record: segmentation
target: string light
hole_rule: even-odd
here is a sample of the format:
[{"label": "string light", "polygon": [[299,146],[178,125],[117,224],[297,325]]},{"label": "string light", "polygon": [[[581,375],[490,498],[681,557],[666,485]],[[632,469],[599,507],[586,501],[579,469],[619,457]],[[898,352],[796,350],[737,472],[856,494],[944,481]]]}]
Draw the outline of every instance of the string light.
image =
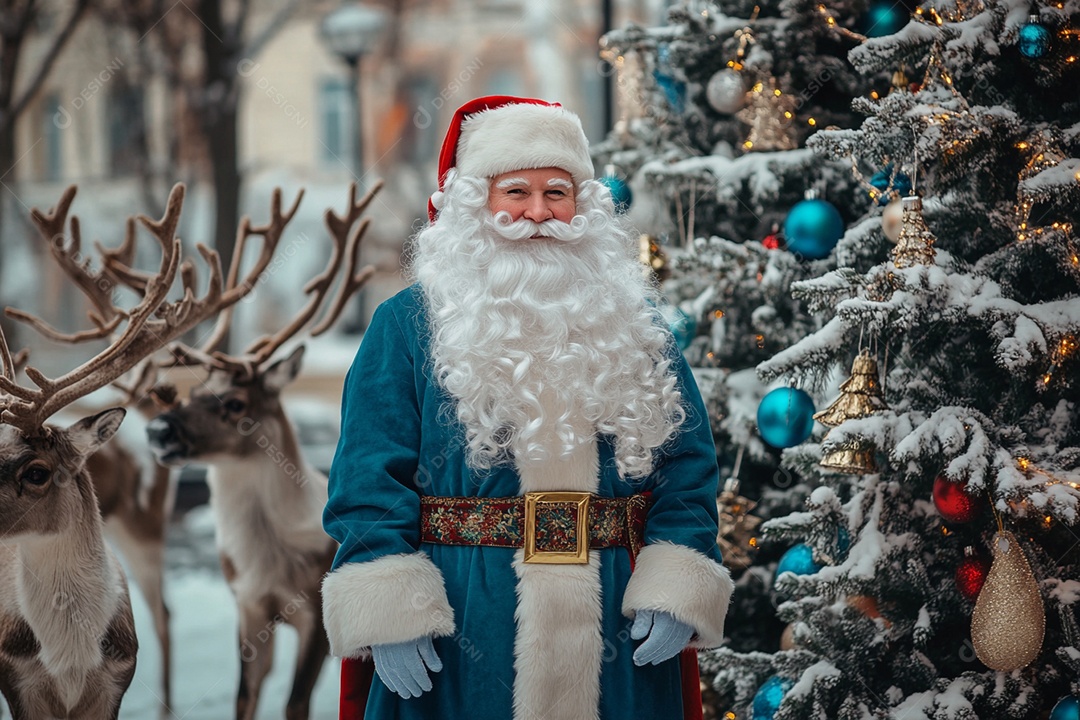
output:
[{"label": "string light", "polygon": [[861,43],[866,41],[868,37],[850,30],[839,24],[836,19],[824,4],[818,4],[816,7],[818,14],[824,17],[825,24],[830,29],[839,33],[845,37],[855,40]]},{"label": "string light", "polygon": [[[1040,379],[1037,387],[1040,391],[1045,390],[1051,381],[1055,372],[1060,368],[1061,364],[1073,354],[1077,350],[1078,344],[1077,339],[1071,335],[1066,335],[1059,339],[1051,352],[1050,360],[1050,364],[1046,371]],[[1072,257],[1074,265],[1077,261],[1077,256],[1074,250]]]},{"label": "string light", "polygon": [[1056,166],[1064,160],[1064,155],[1059,146],[1059,142],[1056,136],[1044,130],[1031,136],[1028,140],[1017,143],[1016,147],[1022,151],[1032,149],[1031,155],[1019,174],[1018,181],[1020,186],[1015,209],[1016,222],[1018,230],[1017,239],[1021,241],[1042,236],[1047,229],[1061,232],[1068,238],[1072,231],[1071,223],[1056,222],[1047,227],[1029,228],[1030,218],[1037,196],[1024,188],[1024,182],[1045,170]]},{"label": "string light", "polygon": [[1025,457],[1018,457],[1016,462],[1021,471],[1030,479],[1032,474],[1037,474],[1042,475],[1049,479],[1043,483],[1047,487],[1055,485],[1066,485],[1073,489],[1080,490],[1080,483],[1067,480],[1056,475],[1037,466]]}]

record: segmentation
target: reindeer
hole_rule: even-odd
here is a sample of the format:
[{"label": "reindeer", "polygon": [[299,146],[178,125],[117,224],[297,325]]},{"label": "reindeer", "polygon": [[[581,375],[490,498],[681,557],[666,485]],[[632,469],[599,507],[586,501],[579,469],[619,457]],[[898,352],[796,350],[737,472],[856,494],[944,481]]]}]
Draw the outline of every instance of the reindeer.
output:
[{"label": "reindeer", "polygon": [[201,348],[175,346],[176,363],[201,366],[210,372],[205,383],[192,389],[189,398],[149,422],[147,431],[151,446],[161,463],[176,465],[195,460],[206,463],[221,567],[238,605],[241,677],[235,706],[238,720],[254,719],[261,685],[272,664],[275,626],[283,622],[295,627],[299,636],[299,653],[285,716],[290,720],[308,719],[310,697],[329,648],[322,622],[321,579],[330,569],[337,545],[322,529],[321,514],[327,499],[327,478],[302,459],[295,433],[282,407],[280,392],[299,372],[304,346],[274,362],[274,353],[313,320],[331,292],[340,270],[345,269],[333,302],[309,332],[315,337],[331,327],[349,300],[375,270],[369,265],[357,271],[360,243],[370,222],[367,218],[354,227],[382,184],[377,185],[357,203],[355,183],[350,189],[349,207],[341,217],[328,210],[324,219],[334,243],[326,268],[305,286],[308,302],[279,332],[257,339],[240,357],[212,351],[229,321],[229,313],[222,314],[217,331]]},{"label": "reindeer", "polygon": [[[87,468],[87,459],[114,435],[127,411],[116,407],[84,418],[66,428],[45,423],[55,412],[115,380],[160,348],[243,297],[243,292],[223,292],[220,263],[215,252],[198,246],[211,274],[206,295],[197,298],[194,265],[181,261],[181,243],[175,236],[185,189],[180,184],[173,189],[162,221],[138,218],[162,246],[162,259],[157,273],[142,276],[144,292],[131,310],[115,309],[115,318],[100,323],[86,335],[112,339],[106,348],[66,374],[52,380],[31,366],[24,373],[37,388],[23,387],[16,382],[13,357],[0,330],[0,540],[0,690],[16,720],[59,718],[90,720],[117,718],[121,699],[133,677],[138,646],[126,582],[118,562],[105,545],[98,502]],[[179,271],[185,291],[181,299],[170,303],[165,299]],[[43,321],[18,311],[10,313],[47,332],[58,333]],[[76,190],[70,187],[62,202],[69,203]]]},{"label": "reindeer", "polygon": [[[103,519],[106,538],[120,550],[151,612],[161,652],[162,717],[169,717],[171,712],[171,638],[169,630],[169,611],[164,598],[164,549],[167,523],[175,498],[176,484],[174,471],[152,461],[147,463],[144,455],[116,438],[85,459]],[[113,295],[121,284],[106,263],[99,271],[91,271],[89,258],[83,255],[79,220],[73,215],[70,224],[70,240],[66,231],[68,213],[75,194],[69,191],[63,196],[55,209],[48,214],[32,209],[31,217],[54,261],[91,303],[90,319],[98,328],[118,321]],[[142,362],[136,369],[137,381],[126,387],[119,379],[111,384],[124,393],[123,407],[135,410],[147,420],[161,411],[149,392],[157,381],[153,363]],[[135,217],[127,220],[125,240],[117,249],[96,248],[102,257],[111,258],[114,266],[131,266],[135,256],[136,228]],[[9,315],[29,324],[54,342],[76,344],[94,338],[95,333],[55,333],[27,313],[10,308]]]}]

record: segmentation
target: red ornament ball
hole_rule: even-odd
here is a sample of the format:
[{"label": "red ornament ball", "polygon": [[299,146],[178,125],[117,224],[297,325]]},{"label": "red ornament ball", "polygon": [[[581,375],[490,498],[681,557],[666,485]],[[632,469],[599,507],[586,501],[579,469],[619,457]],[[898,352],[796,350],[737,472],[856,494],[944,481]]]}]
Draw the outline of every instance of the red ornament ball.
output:
[{"label": "red ornament ball", "polygon": [[966,482],[954,482],[942,476],[938,476],[934,481],[933,490],[933,497],[934,505],[945,520],[956,523],[964,523],[975,519],[981,511],[981,507],[976,498],[965,491]]},{"label": "red ornament ball", "polygon": [[762,241],[763,246],[767,249],[774,250],[778,249],[780,246],[780,241],[777,234],[773,233],[766,236]]},{"label": "red ornament ball", "polygon": [[970,555],[963,558],[956,571],[955,577],[957,588],[964,597],[971,601],[976,600],[988,575],[991,565],[988,559],[979,555]]}]

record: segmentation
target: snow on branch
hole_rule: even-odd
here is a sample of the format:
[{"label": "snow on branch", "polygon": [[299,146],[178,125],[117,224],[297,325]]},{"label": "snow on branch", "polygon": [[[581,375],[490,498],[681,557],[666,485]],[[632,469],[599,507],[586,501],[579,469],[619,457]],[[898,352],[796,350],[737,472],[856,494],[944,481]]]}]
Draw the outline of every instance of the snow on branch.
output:
[{"label": "snow on branch", "polygon": [[754,199],[763,202],[776,199],[783,184],[783,178],[790,177],[802,169],[808,169],[820,161],[811,150],[802,149],[779,153],[748,153],[733,159],[714,155],[687,158],[673,163],[661,161],[650,161],[641,168],[647,179],[659,187],[671,187],[673,180],[684,186],[690,178],[702,181],[712,188],[719,199],[734,198],[739,188],[746,186]]},{"label": "snow on branch", "polygon": [[792,346],[778,353],[771,358],[757,366],[758,375],[765,383],[784,375],[790,375],[797,378],[804,378],[823,375],[838,357],[849,349],[848,335],[852,328],[838,317],[834,317],[823,327]]},{"label": "snow on branch", "polygon": [[[997,340],[995,359],[1003,369],[1015,372],[1046,359],[1049,339],[1077,332],[1080,327],[1080,303],[1073,298],[1028,305],[1004,297],[1000,285],[987,277],[958,271],[948,253],[938,250],[937,265],[897,269],[888,262],[873,268],[865,277],[865,287],[857,296],[837,303],[835,316],[824,327],[759,365],[757,374],[766,382],[787,374],[795,378],[818,377],[847,347],[849,331],[864,325],[869,331],[907,330],[917,326],[945,323],[969,327],[971,319],[983,321],[986,333]],[[793,291],[802,297],[820,291],[816,303],[851,286],[857,277],[839,269],[816,280],[793,284]],[[885,299],[872,299],[866,296],[875,286],[887,286],[893,291]]]},{"label": "snow on branch", "polygon": [[1020,182],[1019,190],[1038,197],[1049,196],[1062,192],[1076,191],[1080,186],[1080,158],[1066,158],[1056,165],[1047,168],[1029,178]]},{"label": "snow on branch", "polygon": [[994,427],[992,422],[974,409],[958,406],[947,406],[937,410],[894,445],[890,457],[898,464],[906,462],[908,474],[942,474],[954,481],[967,481],[970,488],[976,491],[985,488],[985,477],[990,468],[996,447],[989,441],[983,424]]}]

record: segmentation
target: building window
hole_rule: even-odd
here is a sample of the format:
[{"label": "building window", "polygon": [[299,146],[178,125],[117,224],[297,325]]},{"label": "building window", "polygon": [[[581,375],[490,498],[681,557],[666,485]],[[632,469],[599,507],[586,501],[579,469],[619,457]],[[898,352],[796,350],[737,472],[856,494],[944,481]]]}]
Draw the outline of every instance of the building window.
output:
[{"label": "building window", "polygon": [[145,135],[144,97],[142,88],[118,82],[112,86],[107,107],[109,147],[109,169],[112,177],[125,176],[137,173],[142,163],[146,140]]},{"label": "building window", "polygon": [[354,144],[356,140],[355,123],[356,108],[353,107],[352,93],[346,79],[338,78],[329,78],[322,81],[319,88],[319,104],[321,136],[320,141],[320,160],[325,167],[351,169],[351,163],[354,156]]}]

